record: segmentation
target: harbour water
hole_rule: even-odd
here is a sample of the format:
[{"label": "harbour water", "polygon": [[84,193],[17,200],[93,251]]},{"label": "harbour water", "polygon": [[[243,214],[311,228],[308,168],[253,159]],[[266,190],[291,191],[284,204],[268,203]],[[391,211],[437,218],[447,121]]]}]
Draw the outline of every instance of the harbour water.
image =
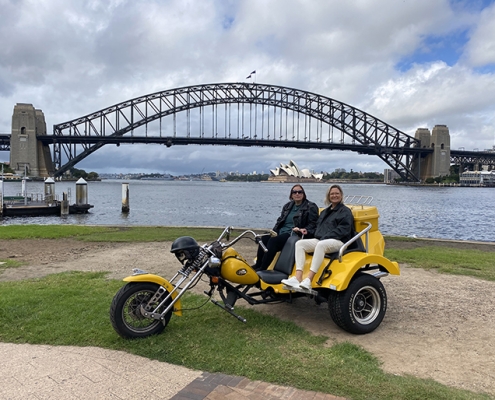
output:
[{"label": "harbour water", "polygon": [[[282,205],[287,201],[292,184],[200,181],[128,181],[130,194],[130,212],[122,215],[122,180],[104,180],[100,182],[88,182],[88,201],[94,205],[89,214],[61,216],[1,218],[0,225],[25,224],[61,224],[145,226],[225,226],[263,228],[272,228],[280,212]],[[380,214],[380,230],[386,235],[495,242],[493,224],[495,220],[494,188],[435,187],[392,186],[379,184],[342,184],[345,194],[373,196],[372,204],[377,206]],[[308,198],[322,207],[328,184],[313,183],[304,185]],[[72,192],[71,204],[75,202],[75,182],[56,182],[55,192],[61,198],[63,192]],[[4,190],[6,197],[21,193],[21,182],[4,182]],[[43,182],[27,182],[27,193],[43,193]]]}]

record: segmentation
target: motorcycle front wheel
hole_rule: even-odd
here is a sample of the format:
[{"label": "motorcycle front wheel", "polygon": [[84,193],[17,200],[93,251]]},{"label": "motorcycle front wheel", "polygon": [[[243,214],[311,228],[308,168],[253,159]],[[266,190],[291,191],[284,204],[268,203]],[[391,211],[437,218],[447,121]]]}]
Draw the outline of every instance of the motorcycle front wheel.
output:
[{"label": "motorcycle front wheel", "polygon": [[[113,299],[110,310],[110,317],[112,325],[116,332],[122,337],[127,339],[142,338],[161,333],[169,322],[172,315],[172,309],[165,315],[163,321],[150,318],[143,315],[141,311],[141,305],[146,305],[160,287],[159,285],[151,282],[137,283],[132,282],[126,285],[119,290]],[[162,312],[170,302],[168,302],[157,312]],[[169,292],[165,292],[162,298],[167,296]],[[151,306],[155,307],[158,306],[158,303]]]}]

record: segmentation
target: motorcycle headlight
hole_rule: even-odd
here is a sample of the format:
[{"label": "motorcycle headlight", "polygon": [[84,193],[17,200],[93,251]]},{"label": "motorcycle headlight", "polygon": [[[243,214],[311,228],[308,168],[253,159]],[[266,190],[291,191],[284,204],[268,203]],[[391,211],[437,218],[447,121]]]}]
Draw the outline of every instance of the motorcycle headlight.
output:
[{"label": "motorcycle headlight", "polygon": [[218,257],[212,256],[209,259],[208,266],[211,268],[216,268],[220,267],[221,263],[221,261]]}]

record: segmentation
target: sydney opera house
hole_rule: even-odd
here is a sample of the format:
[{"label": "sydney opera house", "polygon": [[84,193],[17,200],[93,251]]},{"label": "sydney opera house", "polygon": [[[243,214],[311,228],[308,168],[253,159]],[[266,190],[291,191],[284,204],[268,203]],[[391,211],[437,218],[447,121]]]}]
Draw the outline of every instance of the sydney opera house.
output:
[{"label": "sydney opera house", "polygon": [[280,166],[273,170],[270,170],[271,174],[268,180],[278,182],[315,182],[319,181],[323,178],[323,174],[318,174],[312,173],[307,169],[300,169],[294,161],[290,160],[289,164],[285,164],[281,163]]}]

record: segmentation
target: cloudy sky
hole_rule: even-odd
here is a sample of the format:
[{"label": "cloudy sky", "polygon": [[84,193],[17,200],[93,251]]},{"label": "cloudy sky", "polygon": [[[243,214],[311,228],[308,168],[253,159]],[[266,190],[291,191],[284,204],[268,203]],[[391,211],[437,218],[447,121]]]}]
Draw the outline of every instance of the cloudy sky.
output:
[{"label": "cloudy sky", "polygon": [[[451,148],[490,149],[495,145],[495,1],[481,0],[163,0],[0,0],[0,133],[10,133],[13,108],[16,103],[30,103],[44,112],[49,134],[53,126],[138,96],[188,85],[224,82],[244,82],[251,71],[256,70],[255,82],[291,87],[316,93],[355,106],[411,135],[420,127],[432,129],[436,124],[448,125],[451,136]],[[174,174],[216,171],[265,172],[292,159],[302,168],[331,172],[337,168],[358,171],[382,171],[387,167],[379,158],[338,151],[325,152],[290,149],[220,147],[214,146],[105,146],[76,166],[95,172],[166,172]],[[0,160],[8,161],[8,153],[0,152]]]}]

